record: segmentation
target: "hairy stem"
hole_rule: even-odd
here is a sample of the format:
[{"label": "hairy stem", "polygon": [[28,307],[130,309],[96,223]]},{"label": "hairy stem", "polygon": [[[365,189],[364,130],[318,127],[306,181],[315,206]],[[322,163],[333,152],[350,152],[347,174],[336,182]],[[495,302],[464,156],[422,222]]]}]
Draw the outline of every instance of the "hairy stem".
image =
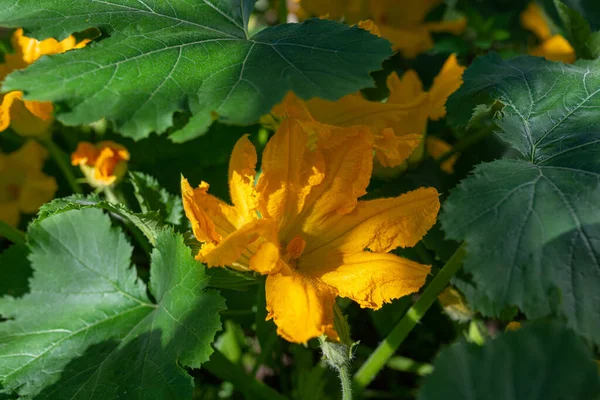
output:
[{"label": "hairy stem", "polygon": [[358,390],[362,390],[369,385],[376,375],[386,364],[390,358],[402,343],[411,331],[421,319],[461,266],[465,252],[464,245],[457,250],[431,282],[419,298],[387,336],[379,345],[357,372],[354,377],[354,387]]},{"label": "hairy stem", "polygon": [[352,400],[352,381],[351,376],[350,369],[349,365],[343,365],[338,368],[339,377],[341,382],[342,394],[342,400]]}]

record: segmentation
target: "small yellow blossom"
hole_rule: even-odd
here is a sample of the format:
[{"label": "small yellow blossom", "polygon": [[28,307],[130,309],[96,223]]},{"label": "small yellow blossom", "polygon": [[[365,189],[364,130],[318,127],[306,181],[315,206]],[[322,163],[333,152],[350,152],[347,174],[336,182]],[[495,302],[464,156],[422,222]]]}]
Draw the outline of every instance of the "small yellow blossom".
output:
[{"label": "small yellow blossom", "polygon": [[[48,129],[53,121],[53,103],[23,100],[22,97],[23,93],[19,91],[12,91],[0,95],[0,132],[6,130],[9,126],[20,135],[27,137],[39,137],[48,133]],[[88,40],[77,43],[74,37],[70,36],[59,42],[52,38],[40,41],[23,36],[23,29],[17,29],[12,36],[12,43],[15,54],[5,54],[5,62],[0,65],[0,82],[4,80],[9,73],[26,67],[34,62],[42,56],[62,53],[71,49],[84,47]]]},{"label": "small yellow blossom", "polygon": [[53,198],[57,188],[55,179],[43,173],[42,169],[44,162],[48,155],[46,150],[36,142],[30,140],[15,152],[8,154],[0,153],[0,220],[14,227],[18,226],[21,214],[35,213],[41,205],[49,201]]},{"label": "small yellow blossom", "polygon": [[432,33],[448,32],[457,35],[461,34],[466,27],[466,21],[464,17],[448,21],[426,22],[425,18],[434,8],[442,4],[445,0],[412,0],[408,1],[390,0],[302,0],[302,6],[306,11],[315,15],[329,14],[331,19],[340,19],[342,16],[347,23],[353,24],[366,19],[372,19],[379,28],[381,36],[392,42],[393,49],[402,53],[404,57],[413,58],[434,46]]},{"label": "small yellow blossom", "polygon": [[243,271],[255,271],[266,275],[266,298],[268,317],[276,322],[278,334],[292,342],[302,343],[324,334],[336,340],[337,335],[333,327],[333,307],[336,296],[348,297],[364,307],[377,309],[387,302],[417,291],[424,283],[430,267],[390,254],[394,248],[414,246],[435,222],[440,205],[437,191],[432,188],[421,188],[398,197],[365,201],[357,200],[366,193],[373,166],[372,146],[374,140],[372,131],[365,126],[342,128],[324,124],[306,117],[303,109],[283,103],[281,107],[283,120],[263,152],[261,174],[255,185],[257,153],[247,137],[241,137],[233,150],[229,170],[230,205],[208,194],[208,184],[203,182],[195,190],[182,177],[182,196],[186,215],[191,222],[194,235],[203,245],[195,257],[209,267],[226,266]]},{"label": "small yellow blossom", "polygon": [[86,178],[87,182],[93,187],[100,188],[112,185],[122,178],[127,169],[127,162],[130,158],[130,154],[125,147],[114,142],[110,141],[104,141],[94,144],[87,142],[80,142],[76,150],[71,156],[71,161],[74,166],[79,165]]},{"label": "small yellow blossom", "polygon": [[537,3],[533,2],[520,14],[521,25],[526,29],[532,31],[539,40],[541,44],[529,50],[529,54],[545,58],[552,61],[560,61],[566,63],[571,63],[575,61],[576,57],[574,48],[571,45],[564,37],[559,34],[552,35],[545,13]]}]

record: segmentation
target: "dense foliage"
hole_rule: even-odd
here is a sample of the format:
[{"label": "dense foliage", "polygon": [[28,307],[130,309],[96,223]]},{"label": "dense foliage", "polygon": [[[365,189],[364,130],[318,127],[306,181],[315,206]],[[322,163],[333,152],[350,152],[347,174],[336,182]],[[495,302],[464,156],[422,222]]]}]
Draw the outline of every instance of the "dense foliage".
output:
[{"label": "dense foliage", "polygon": [[600,399],[600,68],[600,3],[590,0],[486,1],[452,0],[164,0],[0,0],[0,399],[353,399]]}]

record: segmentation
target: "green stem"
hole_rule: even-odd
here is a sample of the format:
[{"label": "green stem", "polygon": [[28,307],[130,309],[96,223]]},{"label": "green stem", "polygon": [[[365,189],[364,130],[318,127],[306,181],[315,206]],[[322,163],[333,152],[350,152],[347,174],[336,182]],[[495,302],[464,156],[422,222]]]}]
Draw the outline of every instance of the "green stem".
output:
[{"label": "green stem", "polygon": [[352,382],[349,365],[345,364],[338,368],[339,377],[341,382],[342,392],[342,400],[352,400]]},{"label": "green stem", "polygon": [[277,392],[270,387],[263,384],[247,374],[240,368],[227,359],[222,353],[215,349],[209,361],[203,364],[202,368],[224,381],[228,381],[232,383],[235,389],[241,392],[245,398],[254,398],[268,400],[288,400],[288,398]]},{"label": "green stem", "polygon": [[287,23],[288,10],[287,5],[287,0],[279,0],[278,7],[278,11],[279,23],[282,24]]},{"label": "green stem", "polygon": [[26,241],[26,237],[25,233],[16,228],[9,225],[3,221],[0,220],[0,237],[4,237],[10,241],[16,244],[24,244]]},{"label": "green stem", "polygon": [[75,176],[73,172],[72,166],[67,162],[68,157],[51,139],[46,139],[40,141],[48,150],[51,156],[57,164],[61,170],[65,178],[69,184],[73,192],[79,194],[83,193],[83,191]]},{"label": "green stem", "polygon": [[461,266],[465,252],[464,245],[457,250],[431,282],[419,298],[387,336],[379,345],[357,372],[354,377],[354,384],[357,389],[361,391],[372,381],[377,374],[385,365],[411,331],[421,319]]}]

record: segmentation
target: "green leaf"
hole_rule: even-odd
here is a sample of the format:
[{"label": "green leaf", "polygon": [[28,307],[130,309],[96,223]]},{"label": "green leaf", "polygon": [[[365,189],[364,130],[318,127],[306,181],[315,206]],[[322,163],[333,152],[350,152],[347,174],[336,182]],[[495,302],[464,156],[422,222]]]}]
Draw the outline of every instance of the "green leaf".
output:
[{"label": "green leaf", "polygon": [[180,225],[183,214],[183,206],[180,197],[169,193],[165,189],[161,187],[157,180],[146,174],[139,172],[129,172],[130,180],[134,188],[134,192],[143,213],[147,213],[153,211],[159,212],[164,221],[174,225]]},{"label": "green leaf", "polygon": [[555,6],[562,22],[565,27],[569,41],[574,46],[578,58],[591,59],[597,58],[600,54],[598,51],[600,49],[594,48],[595,44],[591,36],[592,34],[589,24],[578,12],[570,8],[559,0],[554,0]]},{"label": "green leaf", "polygon": [[532,57],[519,57],[505,62],[493,54],[476,60],[464,75],[464,85],[449,99],[449,115],[455,112],[453,123],[468,122],[472,108],[479,104],[490,104],[498,100],[505,105],[502,111],[496,114],[497,134],[520,153],[519,159],[512,160],[504,159],[477,166],[473,174],[455,188],[444,205],[440,220],[448,238],[466,242],[468,248],[463,270],[471,274],[477,290],[464,291],[469,301],[476,309],[487,315],[500,316],[503,310],[517,305],[529,318],[555,314],[565,317],[569,327],[600,345],[600,303],[597,289],[600,285],[600,146],[600,70],[597,61],[580,61],[570,66]]},{"label": "green leaf", "polygon": [[22,244],[12,246],[0,254],[0,296],[8,295],[14,297],[20,297],[29,291],[29,286],[28,281],[32,274],[32,270],[28,259],[29,251],[26,245]]},{"label": "green leaf", "polygon": [[224,309],[224,301],[216,292],[204,290],[207,280],[202,267],[192,257],[181,236],[166,230],[159,236],[152,257],[150,288],[156,302],[149,301],[144,285],[136,276],[130,260],[132,248],[119,230],[110,226],[110,219],[96,208],[59,213],[29,227],[30,257],[34,271],[30,293],[19,299],[7,297],[0,300],[0,313],[9,320],[0,324],[0,381],[5,392],[15,391],[24,398],[48,399],[65,398],[124,398],[166,399],[192,398],[192,379],[177,363],[198,368],[212,353],[210,344],[220,326],[218,311]]},{"label": "green leaf", "polygon": [[594,400],[600,391],[600,378],[597,365],[593,362],[591,353],[572,332],[555,323],[542,322],[527,324],[517,331],[507,332],[481,346],[471,343],[460,342],[443,350],[435,360],[433,373],[425,378],[418,397],[421,400],[462,400],[466,399],[507,400],[559,400],[563,399]]},{"label": "green leaf", "polygon": [[156,242],[158,236],[165,226],[161,217],[157,211],[152,211],[141,213],[134,213],[122,204],[118,203],[111,203],[101,199],[96,195],[82,196],[84,195],[74,195],[63,198],[55,199],[41,206],[35,223],[39,222],[53,215],[72,210],[78,210],[88,208],[96,208],[108,211],[115,216],[127,220],[137,227],[146,237],[154,247]]},{"label": "green leaf", "polygon": [[368,73],[380,68],[382,61],[392,54],[389,42],[356,27],[350,27],[331,21],[311,19],[299,24],[285,24],[265,29],[249,38],[247,28],[249,16],[254,4],[254,0],[223,0],[189,1],[185,0],[151,1],[121,0],[113,2],[74,2],[66,0],[0,0],[0,24],[7,27],[24,27],[31,36],[38,38],[52,37],[63,38],[70,33],[96,27],[103,33],[100,40],[82,49],[51,57],[45,57],[25,70],[15,72],[5,79],[3,90],[24,90],[28,99],[47,100],[65,104],[66,110],[58,114],[58,119],[69,125],[88,123],[107,117],[123,135],[139,139],[154,131],[161,133],[173,125],[173,113],[190,110],[193,115],[188,125],[176,137],[177,141],[188,140],[205,132],[216,112],[220,121],[235,124],[250,124],[267,112],[291,89],[304,99],[316,96],[331,100],[374,84]]},{"label": "green leaf", "polygon": [[[590,25],[593,31],[600,30],[600,3],[595,0],[561,0],[565,5],[583,17]],[[554,6],[554,0],[542,0],[541,2],[544,6],[545,11],[549,13],[554,19],[559,20],[559,11]]]}]

